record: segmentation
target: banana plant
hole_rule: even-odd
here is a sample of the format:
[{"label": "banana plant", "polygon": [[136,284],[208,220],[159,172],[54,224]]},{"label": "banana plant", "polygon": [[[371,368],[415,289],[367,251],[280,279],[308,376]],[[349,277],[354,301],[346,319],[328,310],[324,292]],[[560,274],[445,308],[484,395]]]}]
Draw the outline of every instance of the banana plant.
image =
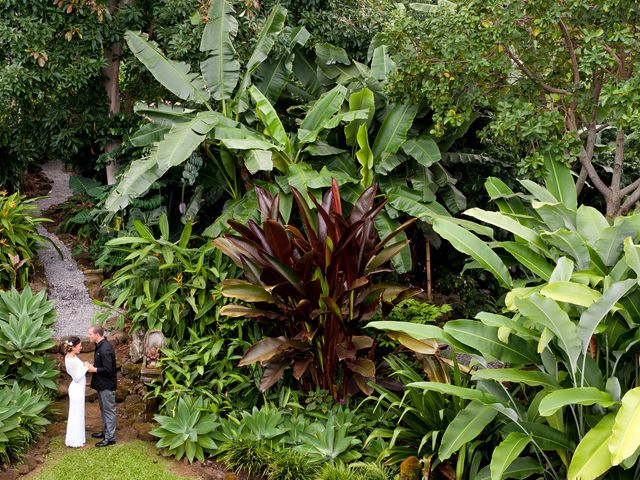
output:
[{"label": "banana plant", "polygon": [[[132,142],[135,146],[150,147],[148,156],[133,162],[104,204],[109,211],[117,211],[127,206],[131,199],[141,196],[171,168],[183,164],[198,148],[203,148],[209,160],[217,164],[234,199],[240,196],[237,186],[236,172],[229,154],[222,149],[212,153],[209,146],[217,146],[215,140],[210,134],[215,127],[235,128],[248,105],[247,91],[260,66],[268,56],[274,45],[276,37],[282,33],[287,10],[278,5],[273,8],[257,38],[252,54],[242,70],[233,43],[238,28],[232,5],[225,0],[213,0],[208,13],[208,20],[201,39],[200,50],[208,54],[208,58],[201,63],[199,72],[192,72],[189,65],[168,59],[157,45],[140,32],[128,31],[125,35],[126,42],[133,53],[165,88],[192,108],[160,105],[156,107],[141,104],[136,110],[150,122],[133,135]],[[293,45],[304,43],[309,36],[298,30],[291,36]]]},{"label": "banana plant", "polygon": [[313,214],[302,194],[291,188],[305,229],[282,222],[279,213],[279,198],[258,187],[256,193],[264,221],[262,227],[253,221],[245,225],[233,220],[229,223],[238,234],[219,237],[212,242],[243,269],[246,280],[227,280],[222,283],[222,295],[254,304],[250,306],[235,304],[224,306],[219,313],[233,317],[248,317],[269,325],[274,336],[262,339],[248,350],[241,360],[240,366],[258,362],[266,366],[260,385],[264,391],[280,380],[287,369],[292,368],[294,377],[304,385],[309,385],[330,391],[337,400],[355,389],[371,392],[370,382],[375,379],[375,365],[366,354],[373,347],[373,340],[360,332],[360,323],[370,318],[381,307],[388,307],[415,294],[417,290],[394,285],[372,283],[374,278],[388,269],[387,263],[408,241],[395,241],[395,236],[413,221],[408,222],[379,242],[375,236],[374,219],[384,206],[384,202],[374,205],[377,189],[374,185],[366,190],[355,203],[349,216],[343,215],[338,184],[334,179],[331,189],[326,192],[321,203],[309,196],[317,211]]},{"label": "banana plant", "polygon": [[[446,459],[476,437],[481,430],[491,424],[499,426],[503,441],[493,449],[486,472],[491,480],[506,478],[512,465],[537,461],[546,478],[595,479],[609,471],[611,475],[635,466],[640,440],[633,417],[640,414],[640,391],[636,385],[635,366],[640,336],[637,321],[637,301],[640,279],[640,215],[634,214],[610,220],[591,207],[578,206],[575,188],[569,169],[548,159],[546,167],[545,187],[529,181],[521,182],[528,195],[514,193],[497,179],[488,179],[486,184],[489,195],[496,200],[500,212],[472,209],[466,212],[469,216],[505,231],[513,240],[485,242],[472,232],[443,218],[434,220],[434,229],[460,251],[467,254],[509,289],[502,314],[481,312],[472,320],[462,319],[450,321],[441,328],[433,326],[412,326],[399,322],[378,322],[371,326],[406,334],[423,341],[429,339],[449,344],[455,349],[470,355],[483,367],[490,361],[499,361],[506,368],[482,368],[472,373],[477,388],[460,389],[434,382],[416,382],[412,386],[470,400],[469,410],[451,423],[441,440],[438,457]],[[509,258],[510,270],[503,259]],[[517,271],[521,279],[511,277]]]}]

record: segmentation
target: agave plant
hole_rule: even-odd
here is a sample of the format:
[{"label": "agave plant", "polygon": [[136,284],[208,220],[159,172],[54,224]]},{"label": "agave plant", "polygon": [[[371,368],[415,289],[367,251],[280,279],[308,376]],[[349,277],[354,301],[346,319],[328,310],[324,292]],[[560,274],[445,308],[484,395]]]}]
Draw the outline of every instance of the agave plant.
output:
[{"label": "agave plant", "polygon": [[156,445],[159,448],[165,448],[179,460],[185,455],[189,462],[193,462],[194,457],[203,462],[205,451],[210,451],[217,448],[212,436],[218,425],[216,418],[213,414],[207,412],[207,403],[201,396],[194,400],[184,396],[178,402],[174,416],[157,415],[153,418],[160,425],[149,433],[160,438]]},{"label": "agave plant", "polygon": [[246,352],[239,364],[244,365],[259,362],[266,366],[260,387],[265,390],[281,379],[286,369],[293,368],[293,376],[307,387],[329,390],[335,398],[342,398],[350,391],[372,392],[368,382],[375,379],[375,363],[366,355],[373,345],[371,337],[359,334],[360,324],[373,316],[381,305],[391,308],[393,304],[413,295],[418,291],[394,285],[372,283],[376,275],[389,270],[387,263],[408,241],[389,242],[413,221],[405,223],[381,241],[377,240],[374,221],[386,202],[373,206],[377,190],[375,185],[365,190],[355,203],[349,216],[343,215],[339,188],[335,180],[320,204],[313,196],[309,197],[317,209],[314,215],[300,192],[292,188],[304,229],[279,221],[279,198],[258,187],[256,193],[264,220],[262,227],[250,220],[246,226],[234,221],[228,222],[240,235],[228,235],[214,240],[214,244],[244,269],[246,280],[227,280],[222,283],[222,295],[252,303],[252,307],[238,304],[228,305],[221,309],[221,314],[234,317],[250,317],[268,325],[274,335],[261,340]]}]

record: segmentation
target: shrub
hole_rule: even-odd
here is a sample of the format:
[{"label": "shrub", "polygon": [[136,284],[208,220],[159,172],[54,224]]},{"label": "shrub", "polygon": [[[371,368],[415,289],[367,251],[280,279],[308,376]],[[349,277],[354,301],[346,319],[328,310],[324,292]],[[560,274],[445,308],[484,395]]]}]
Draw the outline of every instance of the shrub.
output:
[{"label": "shrub", "polygon": [[37,233],[37,226],[42,223],[48,221],[47,219],[35,217],[37,210],[32,199],[27,200],[26,197],[17,193],[8,196],[4,190],[0,192],[0,289],[6,289],[11,287],[22,288],[28,284],[33,259],[36,254],[36,248],[47,240]]},{"label": "shrub", "polygon": [[34,391],[20,387],[16,381],[10,386],[0,387],[0,464],[6,464],[18,460],[26,453],[28,446],[36,440],[44,431],[46,426],[49,422],[44,415],[49,404],[41,395]]}]

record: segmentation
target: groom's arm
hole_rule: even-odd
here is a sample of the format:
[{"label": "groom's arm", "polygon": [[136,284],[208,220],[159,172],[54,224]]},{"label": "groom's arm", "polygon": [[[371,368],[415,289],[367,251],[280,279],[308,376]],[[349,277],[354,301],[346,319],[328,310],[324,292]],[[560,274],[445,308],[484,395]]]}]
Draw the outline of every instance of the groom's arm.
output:
[{"label": "groom's arm", "polygon": [[97,374],[103,374],[110,375],[115,372],[115,353],[111,345],[107,344],[104,348],[104,351],[101,352],[101,360],[100,365],[95,367]]}]

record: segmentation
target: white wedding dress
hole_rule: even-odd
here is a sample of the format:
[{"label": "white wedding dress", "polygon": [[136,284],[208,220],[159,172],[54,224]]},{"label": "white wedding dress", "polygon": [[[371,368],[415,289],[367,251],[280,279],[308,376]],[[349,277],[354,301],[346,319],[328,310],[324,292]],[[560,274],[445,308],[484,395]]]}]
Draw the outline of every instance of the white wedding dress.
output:
[{"label": "white wedding dress", "polygon": [[69,386],[68,392],[69,404],[69,409],[67,427],[65,441],[65,446],[77,448],[84,446],[86,442],[85,433],[85,400],[86,378],[87,367],[83,363],[77,356],[70,357],[65,356],[65,365],[67,373],[72,377],[72,381]]}]

